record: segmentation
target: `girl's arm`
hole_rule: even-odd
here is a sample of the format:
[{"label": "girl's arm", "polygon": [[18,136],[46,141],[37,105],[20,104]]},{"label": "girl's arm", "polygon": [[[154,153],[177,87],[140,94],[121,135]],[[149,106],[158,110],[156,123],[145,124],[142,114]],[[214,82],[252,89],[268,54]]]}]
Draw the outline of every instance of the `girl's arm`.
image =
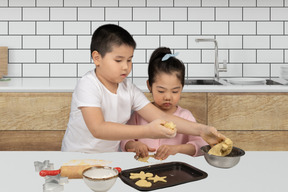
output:
[{"label": "girl's arm", "polygon": [[146,121],[150,122],[156,119],[161,119],[167,121],[171,121],[175,123],[176,124],[177,132],[179,133],[193,135],[197,136],[201,136],[208,144],[212,145],[220,142],[225,139],[225,136],[221,134],[213,127],[198,123],[189,121],[179,117],[165,113],[151,103],[150,103],[141,109],[141,110],[137,111]]},{"label": "girl's arm", "polygon": [[110,122],[106,122],[104,119],[101,108],[95,107],[80,107],[86,125],[93,136],[100,139],[111,140],[137,139],[140,138],[169,138],[175,136],[173,132],[161,125],[163,121],[159,119],[148,124],[144,125],[126,125],[118,123]]}]

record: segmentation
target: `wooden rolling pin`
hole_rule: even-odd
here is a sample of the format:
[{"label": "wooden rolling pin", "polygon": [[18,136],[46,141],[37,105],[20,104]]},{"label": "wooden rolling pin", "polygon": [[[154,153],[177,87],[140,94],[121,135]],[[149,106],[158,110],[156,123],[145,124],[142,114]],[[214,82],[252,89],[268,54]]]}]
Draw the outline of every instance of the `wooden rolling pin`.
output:
[{"label": "wooden rolling pin", "polygon": [[90,167],[94,166],[96,165],[74,165],[68,166],[64,165],[66,166],[60,166],[62,167],[58,170],[42,170],[39,172],[40,176],[44,176],[42,177],[49,176],[54,176],[59,174],[63,177],[68,177],[68,179],[81,179],[83,177],[82,174],[83,170]]},{"label": "wooden rolling pin", "polygon": [[7,75],[8,71],[8,47],[0,47],[0,79],[5,75]]}]

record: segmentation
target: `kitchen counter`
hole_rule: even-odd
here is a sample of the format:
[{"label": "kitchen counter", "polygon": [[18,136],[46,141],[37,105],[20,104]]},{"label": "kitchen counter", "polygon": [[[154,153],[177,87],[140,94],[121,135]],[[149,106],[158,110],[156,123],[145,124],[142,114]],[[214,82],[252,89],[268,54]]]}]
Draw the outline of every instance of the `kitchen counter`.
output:
[{"label": "kitchen counter", "polygon": [[[11,78],[11,81],[0,81],[0,92],[73,92],[79,78]],[[185,85],[183,91],[184,92],[288,92],[288,84],[285,85]],[[149,92],[146,86],[145,79],[141,80],[138,80],[134,83],[144,92]],[[288,81],[283,82],[288,83]]]},{"label": "kitchen counter", "polygon": [[[235,192],[252,191],[270,192],[275,190],[280,191],[286,191],[287,187],[286,183],[288,178],[287,170],[288,170],[288,151],[271,152],[265,151],[260,152],[248,151],[240,160],[239,164],[229,169],[216,168],[209,165],[205,160],[203,156],[197,157],[192,157],[182,154],[176,154],[161,162],[181,161],[189,164],[207,173],[208,177],[204,179],[158,190],[155,191],[171,192],[180,191],[211,191],[216,192],[231,191]],[[122,170],[150,165],[146,163],[137,161],[133,157],[135,153],[121,152],[92,154],[61,152],[15,152],[4,152],[0,152],[1,160],[0,168],[1,172],[0,176],[1,180],[0,191],[21,191],[38,192],[43,191],[44,178],[39,176],[34,167],[34,161],[39,161],[50,160],[50,163],[54,163],[54,168],[59,169],[63,164],[71,160],[80,159],[94,159],[110,161],[113,162],[108,166],[115,167],[121,167]],[[76,191],[89,192],[91,191],[84,183],[83,179],[70,179],[68,184],[64,184],[64,192],[72,192]],[[115,185],[111,188],[110,192],[117,191],[115,192],[123,191],[128,192],[137,190],[123,183],[121,179],[117,178]]]}]

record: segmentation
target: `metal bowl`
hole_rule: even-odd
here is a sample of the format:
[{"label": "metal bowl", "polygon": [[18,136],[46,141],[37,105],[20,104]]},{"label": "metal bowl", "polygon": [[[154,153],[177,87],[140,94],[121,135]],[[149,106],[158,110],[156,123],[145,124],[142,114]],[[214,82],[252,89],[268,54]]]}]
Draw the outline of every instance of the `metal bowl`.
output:
[{"label": "metal bowl", "polygon": [[233,167],[239,163],[240,159],[241,156],[245,155],[245,151],[239,148],[235,147],[234,146],[230,154],[226,156],[217,156],[208,154],[208,152],[211,148],[210,144],[205,146],[201,147],[201,149],[204,153],[204,156],[207,162],[211,165],[215,167],[222,168],[229,168]]}]

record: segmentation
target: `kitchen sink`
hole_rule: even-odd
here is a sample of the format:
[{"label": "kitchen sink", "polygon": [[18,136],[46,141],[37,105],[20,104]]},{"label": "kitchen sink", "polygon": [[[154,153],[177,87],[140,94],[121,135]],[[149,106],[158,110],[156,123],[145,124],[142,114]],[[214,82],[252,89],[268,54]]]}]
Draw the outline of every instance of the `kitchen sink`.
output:
[{"label": "kitchen sink", "polygon": [[259,78],[228,78],[226,79],[225,80],[225,81],[232,85],[283,85],[283,84],[277,81],[271,79]]},{"label": "kitchen sink", "polygon": [[266,85],[284,85],[282,83],[269,79],[266,79]]},{"label": "kitchen sink", "polygon": [[184,83],[186,84],[184,85],[221,85],[223,84],[213,79],[186,79]]}]

